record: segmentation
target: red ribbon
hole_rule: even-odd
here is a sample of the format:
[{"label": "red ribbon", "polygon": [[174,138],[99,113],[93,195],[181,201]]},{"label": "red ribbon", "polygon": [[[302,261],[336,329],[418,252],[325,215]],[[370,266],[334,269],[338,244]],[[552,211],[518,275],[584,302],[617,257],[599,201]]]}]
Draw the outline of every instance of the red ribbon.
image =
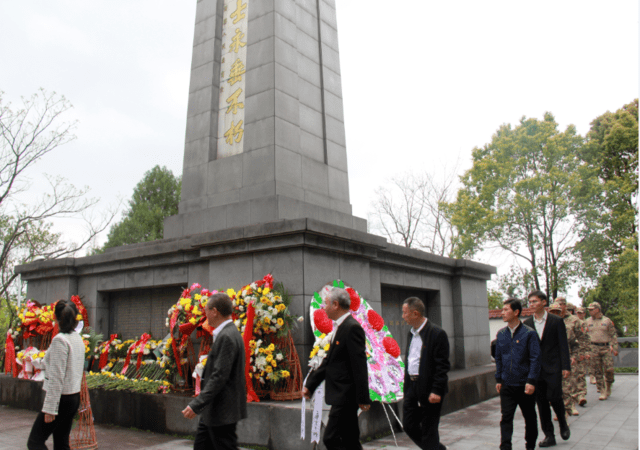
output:
[{"label": "red ribbon", "polygon": [[[137,348],[142,340],[146,338],[145,343],[147,342],[150,337],[146,332],[141,338],[132,345],[129,347],[123,368],[121,372],[123,376],[126,372],[128,368],[130,361],[131,357],[131,353]],[[138,360],[140,363],[140,356],[139,354]]]},{"label": "red ribbon", "polygon": [[59,329],[58,324],[56,321],[55,324],[53,328],[51,339],[52,339],[59,333]]},{"label": "red ribbon", "polygon": [[89,326],[88,315],[87,311],[82,302],[79,296],[75,295],[71,297],[71,301],[75,304],[80,314],[83,316],[84,326],[87,327]]},{"label": "red ribbon", "polygon": [[144,351],[146,344],[150,339],[151,337],[149,334],[145,333],[141,338],[139,342],[139,349],[136,367],[136,370],[139,371],[141,364]]},{"label": "red ribbon", "polygon": [[117,338],[117,334],[112,334],[106,344],[100,356],[99,363],[99,369],[101,370],[105,367],[108,362],[108,355],[110,346],[113,341]]},{"label": "red ribbon", "polygon": [[251,350],[249,343],[253,336],[253,324],[255,313],[254,305],[250,302],[247,308],[247,312],[246,321],[243,339],[245,350],[245,372],[247,395],[247,402],[259,402],[259,399],[253,388],[252,378],[250,370],[250,360]]},{"label": "red ribbon", "polygon": [[8,330],[5,345],[5,374],[9,373],[16,377],[17,375],[17,369],[15,359],[15,346],[12,335]]}]

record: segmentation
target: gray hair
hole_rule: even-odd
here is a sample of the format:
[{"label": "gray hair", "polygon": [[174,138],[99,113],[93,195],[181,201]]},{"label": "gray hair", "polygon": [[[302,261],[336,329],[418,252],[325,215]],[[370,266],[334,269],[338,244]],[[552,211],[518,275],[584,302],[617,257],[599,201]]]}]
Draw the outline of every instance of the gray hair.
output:
[{"label": "gray hair", "polygon": [[341,288],[333,287],[329,292],[328,301],[337,301],[340,308],[346,310],[350,308],[351,304],[351,300],[349,295],[347,291]]}]

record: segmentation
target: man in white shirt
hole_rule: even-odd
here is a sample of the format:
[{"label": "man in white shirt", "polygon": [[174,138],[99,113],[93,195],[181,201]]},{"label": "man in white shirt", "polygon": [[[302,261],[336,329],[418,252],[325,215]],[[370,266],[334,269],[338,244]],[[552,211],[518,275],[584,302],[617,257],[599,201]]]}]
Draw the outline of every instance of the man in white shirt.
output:
[{"label": "man in white shirt", "polygon": [[194,450],[217,449],[238,449],[236,432],[237,422],[247,417],[245,369],[245,351],[242,337],[232,321],[233,304],[226,293],[217,293],[210,297],[204,310],[210,326],[214,327],[213,342],[207,360],[202,379],[202,391],[182,412],[185,418],[192,419],[201,414],[194,443]]},{"label": "man in white shirt", "polygon": [[450,368],[449,355],[449,342],[446,332],[425,317],[425,307],[423,301],[416,297],[410,297],[404,301],[402,308],[402,316],[406,323],[412,327],[408,337],[409,344],[406,353],[405,377],[404,388],[403,426],[406,433],[421,449],[438,450],[447,449],[444,445],[440,443],[438,429],[443,398],[448,391],[448,372]]},{"label": "man in white shirt", "polygon": [[566,417],[562,395],[562,379],[568,377],[570,373],[569,349],[565,324],[560,317],[548,314],[545,308],[548,302],[546,294],[540,291],[532,291],[528,297],[529,306],[534,309],[534,316],[525,320],[524,324],[535,329],[540,338],[540,358],[541,368],[536,387],[536,400],[541,427],[546,437],[538,444],[542,448],[556,446],[553,423],[551,417],[550,403],[558,418],[560,433],[563,440],[568,440],[570,436],[570,430],[566,421]]}]

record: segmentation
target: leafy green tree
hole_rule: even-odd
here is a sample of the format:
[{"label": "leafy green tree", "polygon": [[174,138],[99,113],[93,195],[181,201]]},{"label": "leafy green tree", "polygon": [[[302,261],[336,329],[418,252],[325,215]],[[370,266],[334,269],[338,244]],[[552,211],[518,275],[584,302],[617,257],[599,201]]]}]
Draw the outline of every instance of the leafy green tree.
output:
[{"label": "leafy green tree", "polygon": [[491,309],[502,309],[503,305],[503,301],[504,299],[502,293],[497,290],[492,289],[488,289],[488,307],[491,311]]},{"label": "leafy green tree", "polygon": [[[581,219],[598,197],[599,187],[593,169],[577,157],[583,142],[572,124],[562,133],[552,114],[546,113],[543,120],[522,118],[518,126],[504,125],[497,130],[489,144],[473,150],[473,167],[462,176],[463,187],[458,193],[456,201],[448,205],[452,221],[458,229],[456,257],[470,257],[483,248],[497,248],[509,253],[527,265],[526,278],[530,277],[532,287],[545,291],[552,299],[579,275],[580,263],[576,246],[580,236],[585,230]],[[530,284],[523,279],[522,285]]]},{"label": "leafy green tree", "polygon": [[619,331],[624,332],[626,327],[626,336],[638,336],[638,316],[639,312],[638,305],[638,251],[632,248],[627,248],[610,264],[607,273],[600,277],[597,285],[586,293],[585,299],[587,304],[593,301],[601,303],[603,313],[613,320]]},{"label": "leafy green tree", "polygon": [[587,275],[597,279],[596,286],[584,291],[586,303],[597,301],[602,305],[604,313],[612,319],[620,331],[626,330],[627,335],[638,335],[638,210],[637,206],[638,184],[638,98],[613,113],[607,112],[595,119],[587,136],[587,142],[581,155],[585,162],[595,169],[602,186],[602,200],[592,215],[587,216],[593,233],[585,235],[579,246]]},{"label": "leafy green tree", "polygon": [[0,366],[3,370],[4,366],[4,355],[7,332],[10,327],[11,319],[13,315],[13,309],[16,303],[8,299],[0,299]]},{"label": "leafy green tree", "polygon": [[609,264],[628,248],[638,250],[638,239],[637,235],[638,219],[637,199],[638,187],[638,102],[637,99],[613,113],[607,112],[593,120],[587,137],[587,141],[581,153],[582,159],[596,172],[602,187],[602,199],[585,218],[589,223],[590,233],[584,236],[579,246],[587,274],[594,279],[606,272]]},{"label": "leafy green tree", "polygon": [[157,166],[145,173],[144,177],[136,186],[128,208],[122,220],[111,227],[108,237],[103,249],[129,244],[163,239],[163,224],[164,218],[178,214],[178,204],[180,200],[181,184],[180,177],[175,177],[171,171],[165,167]]}]

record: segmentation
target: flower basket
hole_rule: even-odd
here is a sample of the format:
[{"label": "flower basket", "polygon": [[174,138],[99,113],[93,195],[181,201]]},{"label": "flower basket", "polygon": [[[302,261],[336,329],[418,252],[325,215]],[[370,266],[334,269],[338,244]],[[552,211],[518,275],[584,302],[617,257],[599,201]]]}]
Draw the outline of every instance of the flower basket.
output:
[{"label": "flower basket", "polygon": [[78,413],[80,417],[78,422],[78,426],[74,429],[70,442],[70,448],[74,450],[92,450],[98,448],[93,422],[93,418],[86,378],[86,373],[83,373],[83,376],[80,395],[80,404]]},{"label": "flower basket", "polygon": [[302,396],[302,374],[300,361],[290,332],[286,337],[280,338],[276,338],[276,346],[284,350],[286,355],[285,366],[291,375],[287,378],[281,380],[274,385],[269,395],[272,400],[283,401],[300,399]]}]

